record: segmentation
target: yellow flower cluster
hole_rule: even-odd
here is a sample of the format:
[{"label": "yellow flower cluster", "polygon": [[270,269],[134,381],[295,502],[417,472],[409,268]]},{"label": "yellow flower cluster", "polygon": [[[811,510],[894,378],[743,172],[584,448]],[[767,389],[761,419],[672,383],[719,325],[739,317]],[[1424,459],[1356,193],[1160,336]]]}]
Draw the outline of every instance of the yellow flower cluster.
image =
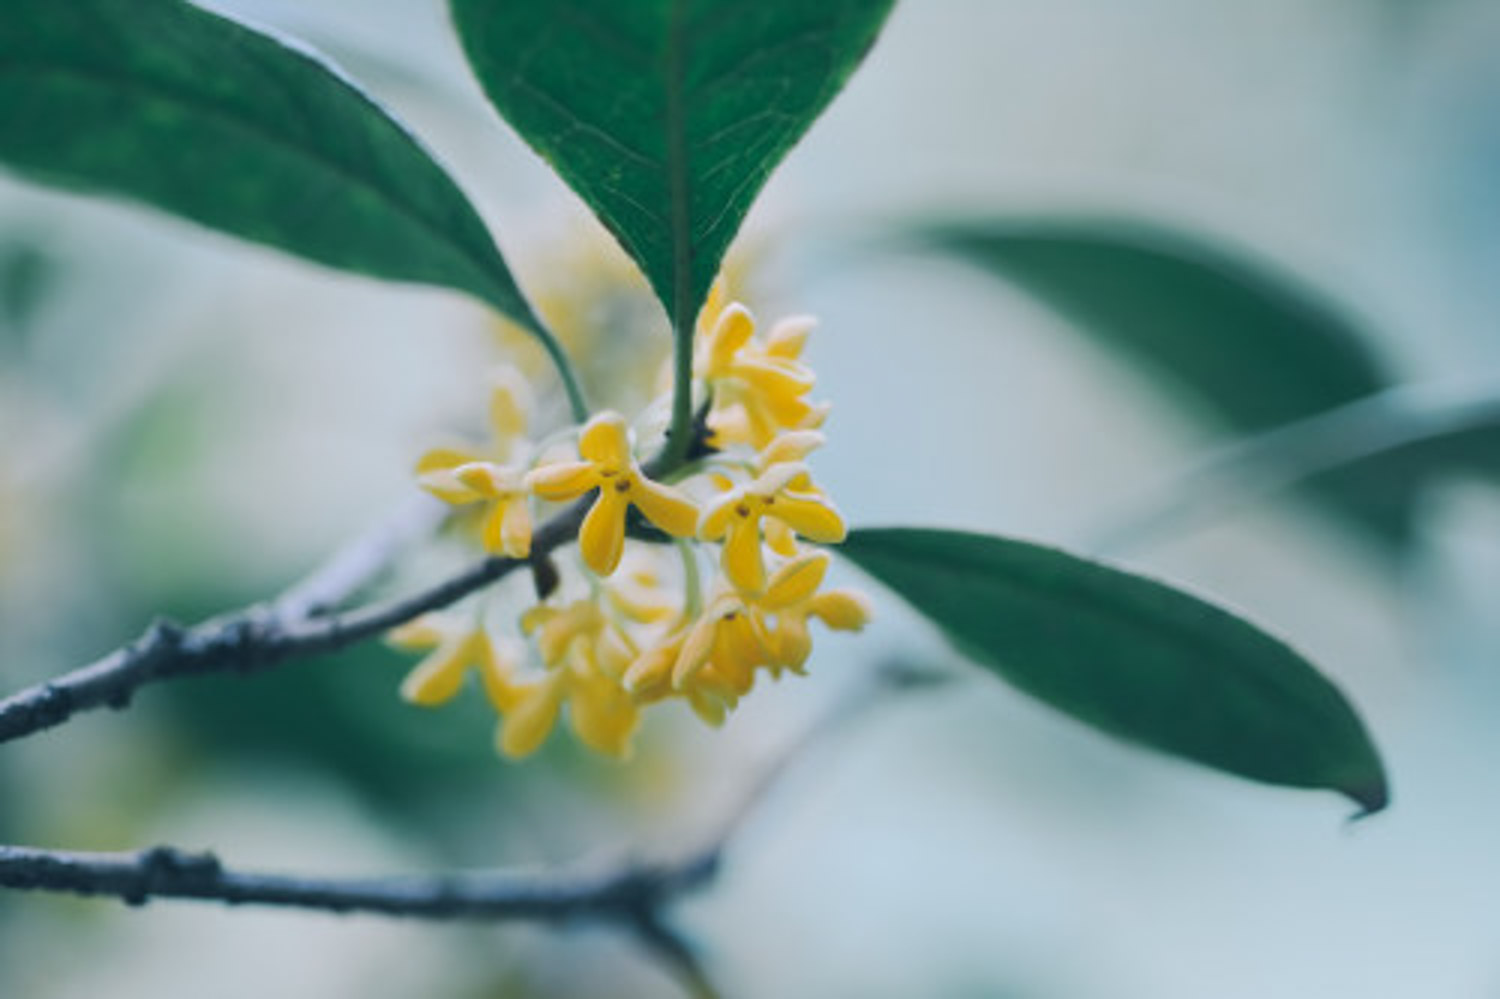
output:
[{"label": "yellow flower cluster", "polygon": [[[860,630],[869,618],[868,603],[859,592],[823,588],[831,556],[804,543],[836,544],[847,534],[844,519],[812,478],[807,458],[825,440],[819,429],[829,409],[807,399],[815,378],[800,356],[812,323],[807,318],[784,321],[760,338],[752,314],[740,303],[726,304],[719,285],[701,314],[694,361],[696,387],[711,400],[708,418],[714,452],[663,483],[650,477],[639,462],[631,427],[618,412],[601,412],[576,431],[576,454],[558,456],[526,439],[531,410],[526,385],[512,374],[498,376],[491,391],[489,450],[449,447],[429,451],[417,464],[418,482],[439,499],[480,512],[479,542],[492,555],[521,559],[530,556],[535,506],[590,498],[576,537],[580,571],[552,594],[516,615],[515,639],[496,640],[492,612],[429,614],[391,632],[391,644],[427,654],[402,684],[403,697],[417,705],[439,705],[455,696],[473,671],[500,718],[496,746],[508,757],[523,757],[542,745],[563,711],[581,742],[608,756],[627,756],[644,706],[679,697],[709,724],[719,725],[762,673],[802,672],[811,651],[810,620],[835,630]],[[718,572],[705,582],[702,561],[716,549]]]}]

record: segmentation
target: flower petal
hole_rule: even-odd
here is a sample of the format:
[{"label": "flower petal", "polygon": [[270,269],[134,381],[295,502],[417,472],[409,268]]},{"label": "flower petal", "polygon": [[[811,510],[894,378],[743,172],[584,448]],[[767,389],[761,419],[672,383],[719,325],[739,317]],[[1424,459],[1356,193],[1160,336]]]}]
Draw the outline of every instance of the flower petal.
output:
[{"label": "flower petal", "polygon": [[627,668],[623,680],[624,687],[639,702],[647,702],[656,700],[663,696],[670,687],[672,669],[682,648],[685,635],[679,634],[645,651]]},{"label": "flower petal", "polygon": [[390,647],[408,651],[424,651],[434,648],[463,630],[464,626],[448,615],[436,612],[430,612],[419,616],[387,632],[384,640]]},{"label": "flower petal", "polygon": [[479,636],[475,633],[446,642],[425,658],[405,677],[400,688],[401,697],[411,703],[426,706],[434,706],[452,699],[462,687],[469,664],[476,650],[474,639]]},{"label": "flower petal", "polygon": [[774,573],[768,583],[765,595],[759,603],[767,610],[776,611],[805,602],[811,598],[823,581],[832,558],[825,552],[812,552],[787,562]]},{"label": "flower petal", "polygon": [[779,663],[800,673],[811,653],[812,641],[806,618],[799,614],[787,614],[781,616],[775,636],[776,654]]},{"label": "flower petal", "polygon": [[818,617],[831,629],[843,631],[860,631],[872,617],[873,609],[868,599],[861,593],[851,590],[831,590],[816,596],[810,601],[807,609],[808,615]]},{"label": "flower petal", "polygon": [[630,498],[648,520],[673,537],[690,537],[695,534],[699,518],[698,507],[688,496],[676,489],[649,479],[642,475],[634,475]]},{"label": "flower petal", "polygon": [[789,430],[781,433],[761,452],[757,460],[758,466],[762,471],[776,464],[791,462],[803,462],[811,452],[822,446],[826,441],[825,435],[815,430]]},{"label": "flower petal", "polygon": [[750,339],[755,329],[754,317],[742,303],[732,303],[721,312],[707,336],[705,345],[704,376],[710,378],[717,378],[726,376],[736,355]]},{"label": "flower petal", "polygon": [[478,670],[484,692],[495,711],[502,715],[517,710],[524,697],[527,687],[516,679],[512,665],[517,658],[515,648],[507,649],[505,655],[490,642],[486,642],[484,653],[479,659]]},{"label": "flower petal", "polygon": [[765,585],[765,572],[761,549],[761,542],[758,516],[736,520],[728,530],[722,553],[721,564],[726,576],[738,588],[750,593],[759,593]]},{"label": "flower petal", "polygon": [[713,281],[696,321],[696,330],[700,336],[706,336],[719,319],[727,304],[727,281],[721,273]]},{"label": "flower petal", "polygon": [[735,516],[736,508],[744,499],[744,490],[734,490],[711,502],[704,510],[698,525],[697,535],[701,540],[714,541],[723,537]]},{"label": "flower petal", "polygon": [[754,390],[770,398],[782,397],[793,398],[806,394],[817,383],[814,373],[804,365],[794,362],[755,358],[741,358],[734,363],[733,373]]},{"label": "flower petal", "polygon": [[688,690],[685,695],[692,710],[708,725],[715,728],[721,727],[727,716],[730,706],[726,701],[704,690],[694,688]]},{"label": "flower petal", "polygon": [[726,618],[721,625],[721,633],[725,652],[734,665],[733,673],[753,674],[755,668],[768,664],[775,658],[772,648],[755,615],[745,611]]},{"label": "flower petal", "polygon": [[598,465],[616,469],[628,467],[631,461],[631,457],[626,422],[620,414],[612,411],[605,411],[593,417],[585,426],[579,437],[579,453],[585,459]]},{"label": "flower petal", "polygon": [[612,681],[601,675],[576,683],[571,690],[570,705],[570,722],[579,739],[591,748],[603,754],[618,758],[629,756],[631,739],[639,723],[640,713],[635,703],[627,693]]},{"label": "flower petal", "polygon": [[790,493],[784,492],[777,497],[775,506],[767,513],[781,520],[803,537],[819,543],[837,543],[843,541],[847,535],[847,526],[841,515],[825,498],[809,493]]},{"label": "flower petal", "polygon": [[532,682],[521,691],[514,709],[503,717],[497,732],[497,747],[502,754],[513,759],[519,759],[532,753],[541,746],[554,727],[561,702],[561,675],[552,674]]},{"label": "flower petal", "polygon": [[584,519],[579,532],[579,550],[586,564],[601,576],[609,576],[618,565],[624,548],[625,517],[629,504],[625,494],[606,486],[600,490],[599,496]]},{"label": "flower petal", "polygon": [[419,475],[438,470],[449,469],[472,462],[483,460],[483,456],[470,448],[454,446],[432,448],[418,459],[414,471]]},{"label": "flower petal", "polygon": [[501,554],[514,559],[524,559],[529,557],[531,548],[532,532],[531,516],[525,496],[514,495],[496,503],[494,515],[502,518],[499,540],[499,550]]},{"label": "flower petal", "polygon": [[526,489],[525,478],[518,469],[484,461],[463,464],[453,469],[451,473],[456,480],[482,496],[496,498],[523,493]]},{"label": "flower petal", "polygon": [[799,358],[804,349],[807,338],[816,325],[816,318],[805,315],[798,315],[785,318],[777,322],[767,334],[764,353],[769,357],[785,360],[795,360]]},{"label": "flower petal", "polygon": [[483,498],[482,494],[459,480],[452,469],[444,468],[423,473],[417,477],[417,484],[423,489],[444,502],[454,505],[464,505],[475,502]]},{"label": "flower petal", "polygon": [[713,650],[720,615],[711,609],[699,618],[687,633],[673,667],[672,678],[673,686],[680,689],[706,665]]},{"label": "flower petal", "polygon": [[541,498],[552,501],[565,501],[576,497],[599,485],[600,477],[596,468],[589,462],[563,462],[534,468],[525,478],[525,486]]},{"label": "flower petal", "polygon": [[762,526],[765,542],[770,549],[777,554],[789,558],[795,556],[798,551],[798,546],[795,533],[783,522],[774,518],[763,519]]},{"label": "flower petal", "polygon": [[530,385],[520,371],[513,367],[504,366],[491,373],[491,391],[489,405],[490,428],[496,443],[503,450],[508,450],[509,442],[525,433],[532,404]]}]

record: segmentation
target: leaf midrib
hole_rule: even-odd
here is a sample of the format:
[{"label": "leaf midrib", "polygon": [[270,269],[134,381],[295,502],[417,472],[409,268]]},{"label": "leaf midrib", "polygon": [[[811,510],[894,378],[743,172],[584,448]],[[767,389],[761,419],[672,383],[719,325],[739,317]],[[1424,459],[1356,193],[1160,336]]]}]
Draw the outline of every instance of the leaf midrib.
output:
[{"label": "leaf midrib", "polygon": [[684,51],[686,43],[686,0],[672,0],[669,17],[665,72],[666,104],[664,119],[666,143],[673,264],[672,289],[674,337],[690,336],[694,317],[688,314],[692,309],[692,271],[694,259],[691,226],[690,181],[687,162]]}]

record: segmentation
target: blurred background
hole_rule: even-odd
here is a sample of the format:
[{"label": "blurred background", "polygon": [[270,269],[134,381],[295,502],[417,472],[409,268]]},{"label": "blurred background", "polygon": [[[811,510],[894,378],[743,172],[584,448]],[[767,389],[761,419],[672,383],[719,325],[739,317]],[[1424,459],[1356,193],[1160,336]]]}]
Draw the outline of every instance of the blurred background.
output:
[{"label": "blurred background", "polygon": [[[659,846],[701,829],[755,769],[883,660],[952,668],[956,683],[872,711],[800,759],[740,831],[719,882],[675,913],[727,996],[1062,998],[1500,997],[1500,873],[1492,859],[1500,701],[1500,491],[1480,474],[1444,476],[1421,491],[1410,536],[1395,553],[1324,509],[1276,495],[1111,552],[1123,562],[1233,606],[1295,644],[1334,677],[1366,717],[1394,780],[1394,807],[1357,825],[1334,796],[1264,788],[1120,745],[1053,714],[958,661],[928,629],[888,599],[865,637],[821,637],[809,677],[760,689],[718,734],[670,711],[650,722],[632,763],[600,762],[561,737],[521,766],[492,755],[490,714],[476,695],[433,714],[396,698],[410,660],[378,647],[265,673],[153,687],[125,713],[100,713],[0,750],[0,841],[102,851],[170,842],[250,867],[349,875],[563,861],[600,849]],[[1206,5],[1188,0],[904,0],[866,64],[769,185],[741,242],[758,315],[818,314],[810,356],[834,410],[818,475],[855,525],[936,524],[1042,539],[1081,551],[1229,437],[1131,364],[1022,291],[936,255],[872,248],[886,228],[933,218],[1076,215],[1167,225],[1292,278],[1355,317],[1392,381],[1467,385],[1500,368],[1500,5],[1484,0],[1284,0]],[[157,613],[191,620],[273,594],[411,492],[409,465],[433,439],[476,422],[485,391],[472,372],[498,357],[494,327],[478,307],[447,292],[390,286],[317,269],[130,206],[51,192],[0,176],[0,677],[7,692],[65,670],[132,638]],[[608,930],[449,926],[163,903],[146,906],[0,895],[0,995],[56,999],[96,996],[547,997],[678,995],[662,972]],[[566,294],[568,261],[607,250],[578,203],[484,106],[434,0],[237,0],[214,6],[321,48],[415,127],[482,207],[511,263],[534,296]],[[391,585],[414,585],[442,570],[424,555]]]}]

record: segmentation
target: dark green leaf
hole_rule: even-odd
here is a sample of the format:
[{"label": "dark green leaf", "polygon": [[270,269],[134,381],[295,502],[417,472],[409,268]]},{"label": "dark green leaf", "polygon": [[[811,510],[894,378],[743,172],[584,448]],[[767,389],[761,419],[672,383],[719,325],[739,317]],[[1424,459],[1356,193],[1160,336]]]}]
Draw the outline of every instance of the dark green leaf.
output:
[{"label": "dark green leaf", "polygon": [[375,277],[440,285],[472,293],[527,326],[538,325],[482,222],[450,178],[396,121],[330,68],[300,50],[177,0],[7,0],[0,21],[0,161],[44,182],[131,197],[228,233],[286,250],[321,263]]},{"label": "dark green leaf", "polygon": [[[1166,385],[1194,413],[1238,435],[1258,432],[1327,410],[1385,388],[1390,383],[1364,329],[1310,289],[1292,279],[1200,239],[1145,226],[1073,221],[982,221],[921,229],[922,239],[1028,291],[1074,322],[1077,328]],[[1318,496],[1379,538],[1402,539],[1408,532],[1419,482],[1390,481],[1372,495],[1363,484],[1328,475],[1318,483]]]},{"label": "dark green leaf", "polygon": [[583,198],[645,272],[655,292],[678,327],[691,322],[739,225],[769,174],[843,85],[873,42],[894,0],[532,0],[450,0],[451,13],[475,72],[501,114]]},{"label": "dark green leaf", "polygon": [[1070,715],[1113,734],[1232,773],[1275,784],[1338,790],[1372,812],[1384,808],[1389,796],[1381,762],[1359,718],[1336,688],[1295,651],[1234,615],[1165,585],[1044,547],[1001,538],[941,530],[885,529],[853,531],[840,551],[935,622],[962,651],[1019,688]]}]

